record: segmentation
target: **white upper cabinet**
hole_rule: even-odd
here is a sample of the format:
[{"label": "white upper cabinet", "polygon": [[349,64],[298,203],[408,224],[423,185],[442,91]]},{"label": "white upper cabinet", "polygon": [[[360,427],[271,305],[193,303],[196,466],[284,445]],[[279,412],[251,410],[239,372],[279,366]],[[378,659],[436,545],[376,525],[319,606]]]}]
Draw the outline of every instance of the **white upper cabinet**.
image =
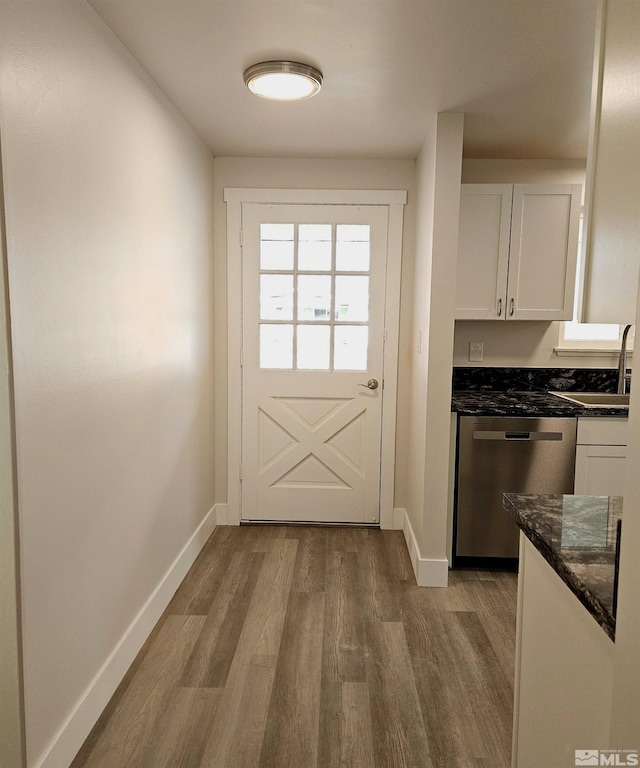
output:
[{"label": "white upper cabinet", "polygon": [[456,297],[456,319],[494,319],[504,316],[509,255],[509,243],[513,186],[494,184],[463,184],[461,189]]},{"label": "white upper cabinet", "polygon": [[587,170],[585,225],[586,267],[582,320],[586,322],[627,324],[635,322],[640,256],[640,2],[608,2],[600,24],[596,42],[594,84]]},{"label": "white upper cabinet", "polygon": [[581,195],[581,185],[519,185],[463,184],[461,192],[456,304],[456,319],[563,320],[572,319]]},{"label": "white upper cabinet", "polygon": [[514,185],[507,293],[508,297],[507,317],[514,319],[543,320],[571,320],[573,315],[581,193],[581,185]]}]

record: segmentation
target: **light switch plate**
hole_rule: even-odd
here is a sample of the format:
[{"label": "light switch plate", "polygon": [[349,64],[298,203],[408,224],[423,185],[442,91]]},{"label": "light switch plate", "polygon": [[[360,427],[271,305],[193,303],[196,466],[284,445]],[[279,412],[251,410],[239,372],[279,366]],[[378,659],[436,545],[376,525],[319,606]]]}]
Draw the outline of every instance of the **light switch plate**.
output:
[{"label": "light switch plate", "polygon": [[469,342],[469,362],[481,362],[483,359],[483,342]]}]

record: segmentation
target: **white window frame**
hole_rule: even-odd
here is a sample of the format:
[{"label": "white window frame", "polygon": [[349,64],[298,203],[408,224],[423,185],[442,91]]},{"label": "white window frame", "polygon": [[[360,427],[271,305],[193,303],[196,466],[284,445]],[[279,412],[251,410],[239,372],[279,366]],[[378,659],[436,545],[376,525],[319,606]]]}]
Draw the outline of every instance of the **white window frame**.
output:
[{"label": "white window frame", "polygon": [[242,247],[241,240],[243,203],[292,204],[384,205],[388,207],[387,257],[385,303],[385,343],[383,373],[385,404],[382,417],[381,471],[380,482],[380,529],[394,529],[394,503],[397,391],[400,318],[399,314],[404,206],[408,197],[405,190],[337,190],[224,188],[224,197],[227,207],[227,309],[228,335],[228,412],[227,525],[239,525],[241,517],[241,483],[239,475],[242,441],[242,400],[241,383],[242,326],[243,312],[241,302],[228,300],[242,295]]}]

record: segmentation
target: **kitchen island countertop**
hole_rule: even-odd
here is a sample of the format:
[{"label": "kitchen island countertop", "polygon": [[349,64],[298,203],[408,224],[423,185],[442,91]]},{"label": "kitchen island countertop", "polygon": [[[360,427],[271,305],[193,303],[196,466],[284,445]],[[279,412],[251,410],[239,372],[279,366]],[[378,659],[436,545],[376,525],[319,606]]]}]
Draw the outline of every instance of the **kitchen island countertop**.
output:
[{"label": "kitchen island countertop", "polygon": [[615,636],[614,597],[616,534],[617,521],[622,518],[622,498],[569,495],[504,494],[503,507],[514,519],[524,534],[585,607],[612,640]]}]

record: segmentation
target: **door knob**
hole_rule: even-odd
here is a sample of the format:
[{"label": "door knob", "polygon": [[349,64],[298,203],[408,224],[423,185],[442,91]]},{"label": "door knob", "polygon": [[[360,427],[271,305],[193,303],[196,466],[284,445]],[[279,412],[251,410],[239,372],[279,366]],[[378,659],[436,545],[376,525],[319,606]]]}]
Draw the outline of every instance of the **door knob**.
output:
[{"label": "door knob", "polygon": [[379,384],[377,380],[375,379],[371,379],[365,384],[358,384],[358,386],[361,386],[369,388],[371,390],[375,390],[378,388]]}]

